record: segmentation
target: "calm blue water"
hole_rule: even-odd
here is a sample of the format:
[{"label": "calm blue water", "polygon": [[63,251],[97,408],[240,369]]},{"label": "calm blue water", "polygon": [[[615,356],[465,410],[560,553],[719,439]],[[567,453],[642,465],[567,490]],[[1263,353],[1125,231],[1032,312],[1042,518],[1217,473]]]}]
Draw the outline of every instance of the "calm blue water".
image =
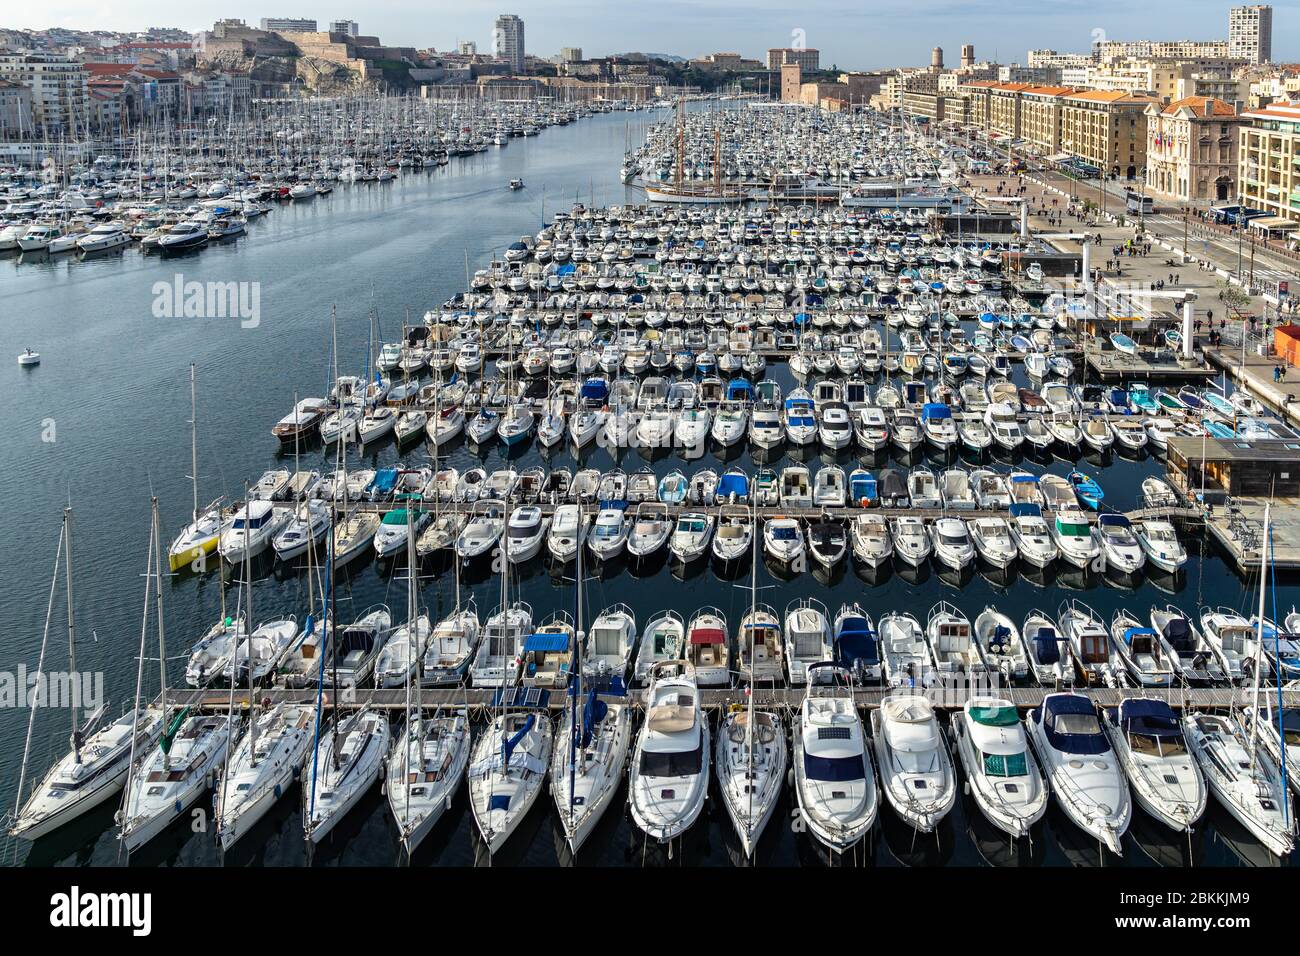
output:
[{"label": "calm blue water", "polygon": [[[36,666],[62,506],[74,505],[80,669],[102,670],[115,714],[134,688],[151,492],[159,496],[166,540],[186,521],[190,507],[188,366],[198,364],[201,498],[233,495],[278,459],[270,428],[298,395],[323,395],[328,375],[331,309],[337,309],[341,371],[362,373],[371,310],[390,341],[404,322],[465,287],[466,275],[560,208],[636,200],[616,179],[626,139],[648,115],[611,113],[386,185],[345,186],[307,205],[283,206],[251,225],[246,238],[181,259],[144,258],[134,250],[102,260],[0,261],[0,353],[12,356],[30,345],[45,359],[34,372],[3,363],[4,400],[0,404],[0,485],[9,490],[0,591],[0,670]],[[809,573],[787,579],[759,567],[759,600],[781,610],[797,597],[816,596],[833,612],[844,601],[860,601],[873,615],[903,607],[922,617],[937,600],[953,601],[973,616],[990,603],[1019,620],[1033,606],[1053,612],[1064,599],[1081,597],[1107,619],[1122,606],[1144,615],[1151,605],[1248,604],[1248,588],[1214,553],[1194,558],[1179,578],[1143,578],[1133,586],[1068,572],[996,579],[982,573],[880,572],[868,580],[843,565],[830,579]],[[860,862],[891,864],[1097,865],[1098,849],[1053,808],[1032,843],[1013,848],[964,800],[933,837],[916,838],[887,810]],[[703,561],[684,574],[661,560],[649,567],[608,566],[584,588],[588,616],[617,601],[631,605],[640,623],[667,606],[686,614],[713,603],[735,624],[749,603],[747,566],[725,582]],[[716,799],[671,861],[644,842],[623,811],[612,809],[579,858],[581,864],[731,865],[739,854]],[[1269,857],[1216,806],[1189,845],[1137,812],[1121,863],[1269,864]],[[261,323],[247,330],[234,319],[157,319],[152,314],[153,284],[183,279],[260,282]],[[399,860],[394,828],[377,787],[314,855],[315,864],[385,864]],[[46,864],[113,864],[118,858],[110,806],[34,845],[5,846],[3,860]],[[175,577],[165,593],[172,674],[178,681],[188,645],[221,614],[220,583],[211,575]],[[295,790],[224,861],[228,864],[300,865],[306,861]],[[404,607],[403,576],[366,559],[337,584],[340,621],[378,601]],[[567,862],[547,797],[493,863],[544,865]],[[463,797],[417,853],[415,865],[476,863],[471,820]],[[133,864],[219,864],[211,837],[176,826],[132,858]],[[253,585],[254,617],[306,612],[305,576],[267,569]],[[518,589],[540,618],[559,606],[572,610],[573,583],[539,559],[522,569]],[[1085,460],[1116,507],[1132,507],[1142,478],[1163,471],[1160,461]],[[770,825],[758,856],[763,864],[821,863],[825,856],[792,830],[788,798]],[[0,709],[0,805],[12,807],[28,713]],[[39,775],[67,745],[66,714],[49,713],[38,719],[32,766]],[[422,598],[436,618],[454,603],[452,577],[441,564],[424,568]],[[496,604],[500,581],[484,569],[470,572],[461,583],[484,611]],[[655,471],[754,464],[747,450],[736,448],[724,464],[712,455],[687,464],[672,456],[654,461]],[[457,467],[499,467],[500,448],[479,453],[460,443],[443,460]],[[1076,462],[994,458],[994,467],[1068,472]],[[577,463],[567,451],[547,459],[556,466],[610,468],[609,452],[594,448]],[[56,605],[50,666],[62,666],[64,618]],[[390,443],[353,459],[373,468],[397,458]],[[302,467],[332,468],[332,457],[314,449]],[[629,474],[644,463],[630,450],[617,461]],[[518,469],[540,459],[531,448],[511,463]],[[511,193],[505,183],[517,175],[529,188]],[[1277,596],[1289,608],[1297,589],[1287,586]],[[428,463],[422,448],[404,456],[409,463]],[[789,386],[786,369],[770,371]]]}]

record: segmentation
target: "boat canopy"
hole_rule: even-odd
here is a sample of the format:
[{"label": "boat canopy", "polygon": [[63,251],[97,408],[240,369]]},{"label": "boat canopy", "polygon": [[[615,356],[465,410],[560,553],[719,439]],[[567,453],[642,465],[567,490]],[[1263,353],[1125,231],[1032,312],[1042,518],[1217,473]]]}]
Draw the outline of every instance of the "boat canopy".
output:
[{"label": "boat canopy", "polygon": [[1019,725],[1019,716],[1015,706],[1000,704],[1000,705],[978,706],[972,706],[969,712],[971,718],[980,724],[990,727],[1007,727]]},{"label": "boat canopy", "polygon": [[861,661],[872,664],[879,663],[880,659],[877,637],[864,618],[854,617],[845,619],[835,640],[834,649],[835,662],[841,666],[851,668],[854,662]]},{"label": "boat canopy", "polygon": [[1126,516],[1118,513],[1106,513],[1099,515],[1098,520],[1099,524],[1105,526],[1112,527],[1131,528],[1131,523]]},{"label": "boat canopy", "polygon": [[1037,632],[1032,638],[1035,649],[1035,654],[1040,664],[1049,665],[1057,663],[1060,659],[1059,646],[1058,647],[1059,638],[1054,628],[1048,627],[1040,627]]},{"label": "boat canopy", "polygon": [[1011,518],[1026,517],[1041,517],[1042,513],[1041,506],[1035,503],[1012,503],[1009,507],[1009,513]]},{"label": "boat canopy", "polygon": [[1162,700],[1143,698],[1129,698],[1122,702],[1119,709],[1119,720],[1126,732],[1167,739],[1181,738],[1182,734],[1177,717],[1169,704]]},{"label": "boat canopy", "polygon": [[1109,745],[1097,719],[1095,706],[1089,698],[1074,694],[1056,694],[1047,696],[1043,704],[1043,726],[1048,739],[1053,748],[1061,752],[1078,755],[1091,755],[1104,753],[1109,750]]},{"label": "boat canopy", "polygon": [[391,492],[396,485],[399,477],[399,469],[391,467],[378,470],[367,490],[379,493]]},{"label": "boat canopy", "polygon": [[1164,634],[1165,639],[1172,649],[1180,654],[1192,653],[1195,649],[1189,623],[1184,617],[1172,617],[1165,623]]},{"label": "boat canopy", "polygon": [[728,499],[733,495],[739,500],[747,499],[749,492],[749,483],[746,475],[736,472],[728,472],[722,476],[717,487],[716,494],[724,499]]},{"label": "boat canopy", "polygon": [[751,383],[747,380],[738,378],[729,382],[727,388],[727,400],[748,400],[752,398],[753,390]]},{"label": "boat canopy", "polygon": [[590,402],[603,403],[609,394],[608,382],[602,378],[592,378],[585,381],[581,389],[581,398],[585,401]]},{"label": "boat canopy", "polygon": [[1144,638],[1154,641],[1157,637],[1156,633],[1153,629],[1146,627],[1129,627],[1124,630],[1123,637],[1123,641],[1125,645],[1132,647],[1134,643],[1135,639]]},{"label": "boat canopy", "polygon": [[715,628],[696,628],[691,632],[690,639],[691,644],[696,645],[712,645],[723,644],[725,641],[725,635],[721,629]]},{"label": "boat canopy", "polygon": [[569,635],[564,633],[535,633],[527,636],[524,645],[524,653],[534,652],[553,653],[568,651],[569,647]]}]

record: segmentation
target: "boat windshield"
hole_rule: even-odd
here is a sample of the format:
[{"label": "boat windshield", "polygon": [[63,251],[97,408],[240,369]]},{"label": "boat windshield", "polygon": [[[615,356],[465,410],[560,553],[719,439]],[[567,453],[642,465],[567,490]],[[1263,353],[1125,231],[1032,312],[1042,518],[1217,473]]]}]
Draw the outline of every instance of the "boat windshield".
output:
[{"label": "boat windshield", "polygon": [[682,777],[699,775],[702,767],[702,744],[692,751],[659,752],[643,750],[639,767],[641,774],[648,777]]},{"label": "boat windshield", "polygon": [[1169,757],[1182,755],[1188,753],[1182,733],[1164,734],[1150,734],[1130,733],[1129,738],[1130,746],[1134,752],[1139,754],[1160,757]]},{"label": "boat windshield", "polygon": [[982,753],[982,761],[985,775],[992,777],[1015,777],[1026,776],[1028,771],[1027,758],[1024,752],[1016,754],[1000,754]]},{"label": "boat windshield", "polygon": [[865,779],[863,758],[859,755],[844,757],[823,757],[805,753],[804,768],[806,777],[810,780],[825,782],[845,782]]}]

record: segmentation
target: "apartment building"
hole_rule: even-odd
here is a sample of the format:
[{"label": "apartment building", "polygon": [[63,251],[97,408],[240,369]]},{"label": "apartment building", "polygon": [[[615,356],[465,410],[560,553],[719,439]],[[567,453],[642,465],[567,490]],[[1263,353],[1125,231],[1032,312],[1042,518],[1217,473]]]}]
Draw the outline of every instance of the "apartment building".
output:
[{"label": "apartment building", "polygon": [[1201,204],[1235,198],[1239,155],[1239,129],[1246,121],[1230,103],[1209,97],[1188,97],[1163,107],[1151,103],[1147,108],[1147,188],[1159,198],[1163,197],[1180,203]]},{"label": "apartment building", "polygon": [[85,124],[88,119],[88,97],[87,74],[81,63],[68,57],[56,54],[29,52],[2,52],[0,56],[0,78],[26,87],[30,92],[30,109],[35,125],[47,133],[56,133],[73,130],[77,124]]},{"label": "apartment building", "polygon": [[1278,102],[1242,114],[1247,123],[1239,128],[1237,183],[1240,201],[1247,206],[1264,210],[1275,216],[1300,222],[1300,104]]},{"label": "apartment building", "polygon": [[1232,7],[1229,14],[1229,34],[1228,43],[1231,55],[1245,58],[1254,65],[1271,61],[1271,49],[1272,7],[1267,5]]},{"label": "apartment building", "polygon": [[1156,101],[1150,97],[1115,91],[1085,90],[1063,95],[1061,99],[1061,149],[1099,168],[1109,175],[1134,180],[1146,166],[1146,108]]}]

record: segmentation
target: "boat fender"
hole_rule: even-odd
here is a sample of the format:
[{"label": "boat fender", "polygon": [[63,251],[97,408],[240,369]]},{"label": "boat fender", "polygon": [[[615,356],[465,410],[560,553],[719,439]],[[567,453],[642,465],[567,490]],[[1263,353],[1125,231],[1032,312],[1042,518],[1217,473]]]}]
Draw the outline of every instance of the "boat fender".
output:
[{"label": "boat fender", "polygon": [[178,799],[174,801],[174,813],[178,815],[182,812],[183,808],[182,802]]},{"label": "boat fender", "polygon": [[277,782],[273,789],[274,798],[277,800],[281,798],[282,792],[281,785]]}]

